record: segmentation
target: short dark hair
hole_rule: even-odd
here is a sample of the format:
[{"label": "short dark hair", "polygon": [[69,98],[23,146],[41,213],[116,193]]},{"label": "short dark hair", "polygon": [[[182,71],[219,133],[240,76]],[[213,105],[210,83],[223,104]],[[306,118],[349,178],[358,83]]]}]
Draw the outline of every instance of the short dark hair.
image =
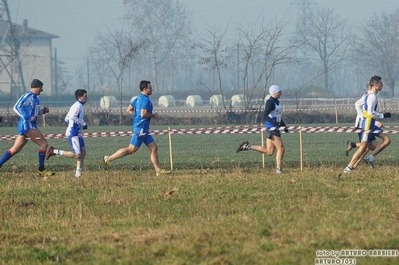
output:
[{"label": "short dark hair", "polygon": [[78,99],[80,97],[85,96],[83,95],[88,93],[87,92],[85,89],[79,89],[75,91],[75,98]]},{"label": "short dark hair", "polygon": [[31,83],[31,88],[42,87],[43,87],[43,83],[38,79],[33,79]]},{"label": "short dark hair", "polygon": [[140,91],[142,91],[146,88],[147,88],[150,83],[151,85],[151,82],[150,81],[142,80],[140,83],[139,87]]},{"label": "short dark hair", "polygon": [[381,79],[383,79],[379,76],[375,76],[377,75],[373,76],[372,76],[369,81],[368,84],[371,86],[373,86],[377,84],[382,83]]}]

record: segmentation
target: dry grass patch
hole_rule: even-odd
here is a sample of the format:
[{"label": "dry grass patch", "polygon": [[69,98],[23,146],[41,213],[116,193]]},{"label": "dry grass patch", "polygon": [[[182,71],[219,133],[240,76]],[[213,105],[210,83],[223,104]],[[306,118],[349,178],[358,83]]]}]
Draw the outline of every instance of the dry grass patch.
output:
[{"label": "dry grass patch", "polygon": [[[153,170],[87,170],[81,179],[74,178],[71,172],[58,172],[56,176],[45,179],[35,177],[28,172],[5,172],[0,179],[1,208],[0,217],[0,256],[6,264],[19,263],[40,264],[58,262],[64,263],[97,264],[121,263],[126,264],[312,264],[317,249],[337,250],[346,249],[398,248],[398,205],[397,200],[399,184],[395,166],[383,166],[373,171],[363,167],[356,174],[340,175],[342,168],[322,167],[305,168],[304,172],[287,168],[285,175],[277,175],[270,169],[242,167],[209,169],[177,170],[170,176],[163,178],[155,177]],[[398,259],[378,258],[379,264],[393,264]],[[375,264],[376,259],[361,258],[358,264]]]}]

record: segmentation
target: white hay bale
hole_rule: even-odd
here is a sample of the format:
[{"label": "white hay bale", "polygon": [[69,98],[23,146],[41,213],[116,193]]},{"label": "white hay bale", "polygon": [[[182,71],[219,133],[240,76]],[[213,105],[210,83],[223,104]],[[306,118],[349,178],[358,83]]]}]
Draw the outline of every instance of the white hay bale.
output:
[{"label": "white hay bale", "polygon": [[171,95],[164,95],[160,97],[159,98],[158,103],[159,107],[164,107],[166,108],[171,107],[175,107],[175,98]]},{"label": "white hay bale", "polygon": [[117,107],[118,101],[116,97],[114,96],[103,96],[100,100],[100,107],[103,109],[109,109],[115,107]]},{"label": "white hay bale", "polygon": [[245,104],[244,99],[244,95],[242,94],[236,94],[231,97],[231,103],[232,107],[244,107]]},{"label": "white hay bale", "polygon": [[[222,95],[213,95],[212,97],[211,95],[210,102],[210,106],[217,107],[223,106],[223,99]],[[226,105],[226,102],[225,103]]]},{"label": "white hay bale", "polygon": [[201,96],[199,95],[189,95],[186,99],[186,106],[188,107],[192,107],[203,106],[203,100]]}]

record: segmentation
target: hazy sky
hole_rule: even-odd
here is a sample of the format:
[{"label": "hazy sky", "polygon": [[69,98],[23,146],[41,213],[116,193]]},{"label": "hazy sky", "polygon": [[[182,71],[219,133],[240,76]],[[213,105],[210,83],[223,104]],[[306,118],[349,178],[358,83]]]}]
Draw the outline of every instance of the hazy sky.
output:
[{"label": "hazy sky", "polygon": [[[53,40],[53,48],[57,48],[58,58],[66,63],[69,73],[73,75],[77,66],[84,63],[87,52],[87,47],[92,44],[94,38],[98,32],[106,32],[110,29],[121,28],[123,24],[122,18],[124,14],[123,0],[8,0],[11,19],[14,23],[22,24],[23,19],[28,19],[29,27],[44,31],[61,37]],[[273,18],[293,18],[298,14],[299,4],[305,0],[180,0],[192,13],[196,30],[201,31],[207,25],[213,27],[225,26],[229,23],[231,29],[235,31],[235,26],[240,23],[245,25],[254,21],[261,16]],[[316,1],[307,0],[311,5],[322,8],[327,7],[332,8],[336,14],[344,18],[349,18],[351,22],[367,21],[368,18],[383,11],[391,12],[399,7],[399,0],[326,0]],[[291,19],[293,25],[295,20]]]}]

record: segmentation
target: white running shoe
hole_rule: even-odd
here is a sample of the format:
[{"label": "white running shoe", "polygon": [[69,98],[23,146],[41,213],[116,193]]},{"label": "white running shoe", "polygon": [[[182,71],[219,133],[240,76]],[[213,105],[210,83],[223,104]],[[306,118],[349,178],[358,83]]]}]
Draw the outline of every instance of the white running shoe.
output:
[{"label": "white running shoe", "polygon": [[111,164],[108,160],[109,156],[104,156],[103,158],[103,162],[105,166],[110,166]]},{"label": "white running shoe", "polygon": [[355,170],[356,169],[348,166],[346,167],[345,168],[343,172],[345,173],[349,173]]}]

